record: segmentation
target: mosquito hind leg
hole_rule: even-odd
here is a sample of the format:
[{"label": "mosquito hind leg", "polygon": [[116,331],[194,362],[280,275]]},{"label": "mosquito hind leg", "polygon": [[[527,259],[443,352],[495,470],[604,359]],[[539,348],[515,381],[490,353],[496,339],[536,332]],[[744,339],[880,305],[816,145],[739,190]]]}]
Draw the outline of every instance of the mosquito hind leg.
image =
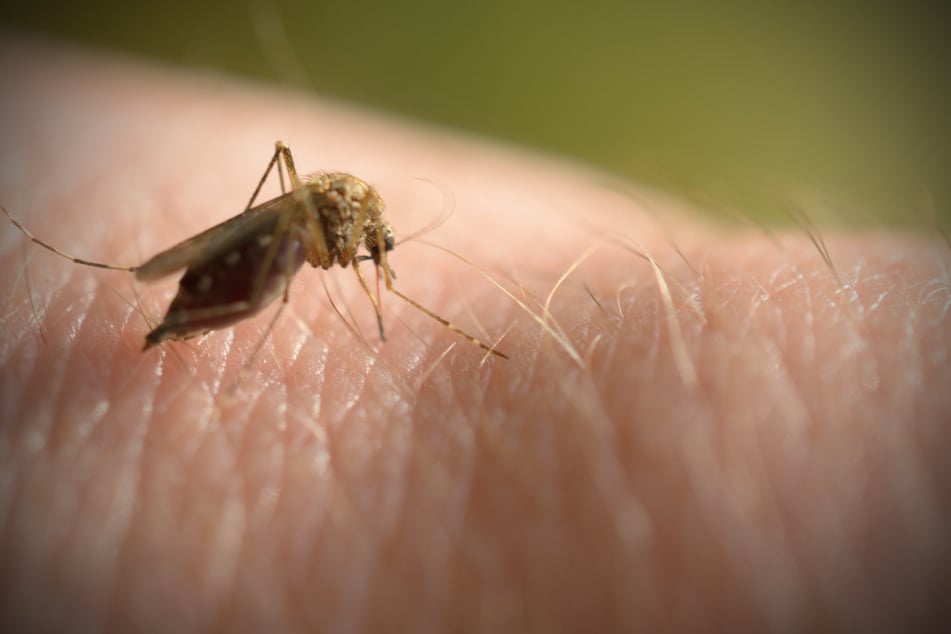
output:
[{"label": "mosquito hind leg", "polygon": [[296,170],[290,148],[282,141],[279,140],[275,142],[275,150],[264,173],[258,183],[244,211],[251,209],[270,173],[276,164],[278,169],[280,186],[282,193],[286,193],[286,188],[284,180],[284,169],[286,169],[292,190],[297,189],[301,183]]},{"label": "mosquito hind leg", "polygon": [[284,288],[281,301],[275,313],[269,321],[267,326],[261,333],[261,335],[244,364],[236,381],[236,385],[240,382],[250,369],[256,357],[265,346],[271,335],[278,321],[290,300],[289,293],[290,286],[294,273],[291,268],[289,259],[288,264],[284,271],[285,279]]}]

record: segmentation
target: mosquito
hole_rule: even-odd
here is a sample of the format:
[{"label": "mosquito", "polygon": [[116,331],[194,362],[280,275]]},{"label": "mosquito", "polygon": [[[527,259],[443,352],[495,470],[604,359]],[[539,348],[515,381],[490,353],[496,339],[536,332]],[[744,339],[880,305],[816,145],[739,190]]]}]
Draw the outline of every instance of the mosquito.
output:
[{"label": "mosquito", "polygon": [[[323,269],[351,266],[374,309],[381,339],[385,341],[380,303],[369,288],[358,264],[372,260],[379,278],[381,269],[387,290],[436,321],[491,354],[507,359],[506,355],[469,334],[393,287],[395,275],[386,257],[396,244],[392,227],[384,218],[384,203],[378,192],[362,179],[342,172],[320,173],[300,179],[289,146],[277,140],[273,156],[243,212],[160,253],[138,266],[122,266],[91,261],[73,256],[35,237],[4,208],[0,207],[16,227],[34,243],[79,265],[132,272],[139,281],[151,282],[185,269],[175,296],[160,324],[145,336],[144,351],[165,341],[184,340],[235,324],[256,314],[280,297],[285,305],[289,300],[289,283],[305,262]],[[276,165],[282,194],[272,200],[253,206],[265,182]],[[285,189],[284,170],[290,182],[290,192]],[[357,254],[361,244],[367,253]]]}]

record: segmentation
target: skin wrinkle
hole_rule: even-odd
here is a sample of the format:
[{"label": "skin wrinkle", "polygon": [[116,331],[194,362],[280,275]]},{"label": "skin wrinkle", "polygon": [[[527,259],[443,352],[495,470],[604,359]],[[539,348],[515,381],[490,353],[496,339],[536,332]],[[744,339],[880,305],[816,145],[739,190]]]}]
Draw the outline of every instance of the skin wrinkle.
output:
[{"label": "skin wrinkle", "polygon": [[[278,355],[273,337],[269,336],[274,330],[274,320],[279,320],[284,312],[280,297],[273,315],[260,314],[253,319],[254,326],[258,332],[258,339],[261,343],[252,348],[252,352],[247,354],[247,359],[242,365],[242,370],[239,374],[239,379],[243,372],[259,357],[265,354],[276,367],[282,365],[282,360]],[[293,361],[293,351],[285,358],[290,362],[284,368],[292,367]],[[262,317],[266,318],[266,323],[262,322]]]},{"label": "skin wrinkle", "polygon": [[805,338],[800,340],[800,346],[805,345],[806,350],[805,361],[807,366],[814,364],[817,357],[817,338],[815,316],[815,304],[811,287],[808,282],[804,274],[800,271],[796,277],[801,283],[801,287],[804,292],[801,296],[805,304],[802,308],[802,314],[804,318],[806,329]]},{"label": "skin wrinkle", "polygon": [[[26,443],[32,458],[46,465],[52,456],[50,454],[51,441],[55,434],[54,414],[50,413],[46,416],[26,416],[22,409],[16,417],[8,420],[31,420],[35,423],[33,429],[22,429],[27,436]],[[41,387],[54,395],[59,393],[68,359],[59,359],[55,367],[63,371],[51,381],[45,381]],[[29,479],[22,482],[17,499],[24,499],[24,489],[36,490],[36,479]],[[31,409],[45,408],[48,412],[55,409],[56,398],[37,403],[32,403]],[[63,530],[65,526],[48,526],[46,531]],[[80,310],[78,317],[74,315],[72,320],[84,318],[85,310]],[[55,496],[54,501],[61,502],[67,498],[63,496]],[[45,424],[35,425],[42,420],[46,420]],[[67,517],[72,517],[76,514],[67,513]],[[64,543],[54,539],[53,543]],[[21,530],[26,527],[20,525]]]},{"label": "skin wrinkle", "polygon": [[[17,501],[17,493],[22,484],[22,476],[16,472],[0,474],[0,560],[9,562],[10,558],[7,553],[7,544],[11,543],[10,536],[12,529],[10,518],[15,517]],[[0,464],[12,464],[14,456],[14,446],[15,440],[10,433],[2,433],[0,437]],[[5,586],[5,580],[0,575],[0,593],[6,593]],[[5,420],[13,420],[12,416],[1,418]],[[2,605],[0,605],[0,613],[2,613]]]},{"label": "skin wrinkle", "polygon": [[[308,365],[310,372],[300,372],[293,376],[296,382],[297,377],[303,375],[315,381],[310,392],[310,407],[294,407],[293,403],[289,411],[293,417],[299,412],[299,421],[304,421],[307,428],[318,439],[326,440],[326,433],[323,427],[318,426],[314,421],[320,420],[323,400],[322,395],[326,389],[326,376],[327,360],[329,353],[329,344],[321,344],[311,343],[308,348],[313,349],[315,345],[319,345],[319,351],[314,361]],[[299,389],[296,394],[306,394],[305,389]]]},{"label": "skin wrinkle", "polygon": [[[306,610],[296,603],[295,593],[289,591],[297,579],[302,587],[314,587],[310,582],[308,562],[315,561],[315,553],[320,550],[330,523],[320,519],[328,514],[324,508],[330,504],[319,504],[322,500],[332,498],[336,484],[336,476],[330,468],[320,470],[320,477],[315,488],[321,495],[321,499],[316,500],[312,499],[312,485],[298,484],[297,479],[290,477],[289,469],[285,471],[285,482],[282,487],[281,498],[285,508],[293,508],[301,490],[306,491],[305,512],[298,514],[297,536],[288,535],[283,539],[268,529],[269,541],[279,552],[270,560],[287,566],[292,575],[282,575],[279,567],[267,577],[274,577],[274,584],[270,583],[268,578],[261,579],[260,584],[274,588],[271,592],[289,605],[289,615],[306,624]],[[249,575],[241,575],[244,580],[257,579],[259,575],[255,572]],[[309,597],[303,594],[302,598],[309,603]],[[280,528],[280,522],[275,522],[276,526]],[[293,544],[285,548],[284,544]],[[294,464],[286,461],[286,465]],[[295,570],[303,567],[303,571]],[[320,592],[319,587],[314,590]]]},{"label": "skin wrinkle", "polygon": [[[328,363],[328,367],[331,371],[330,378],[334,379],[333,383],[328,382],[329,390],[325,391],[325,396],[333,397],[334,407],[325,409],[325,411],[338,412],[333,415],[333,419],[324,423],[331,429],[337,429],[345,425],[348,419],[354,416],[355,410],[365,392],[370,375],[369,370],[373,367],[377,367],[378,356],[374,355],[367,355],[358,361],[356,359],[351,362],[354,367],[343,366],[338,370],[336,366]],[[341,390],[341,397],[337,397],[337,392]],[[346,392],[342,392],[341,388],[345,388]]]},{"label": "skin wrinkle", "polygon": [[[24,507],[24,498],[22,491],[25,487],[25,475],[15,471],[11,473],[4,474],[2,491],[3,497],[3,512],[0,517],[0,556],[4,562],[10,562],[11,568],[16,560],[14,547],[17,524],[14,518],[23,517],[18,511]],[[5,432],[0,437],[0,456],[3,460],[0,464],[12,464],[15,453],[14,446],[16,442],[15,429],[0,429]],[[9,588],[12,582],[12,574],[9,579],[0,574],[0,596],[12,596],[13,592]],[[7,617],[10,606],[0,603],[0,617]],[[5,421],[22,420],[18,417],[9,416],[1,419]],[[13,398],[1,401],[12,405]]]},{"label": "skin wrinkle", "polygon": [[[763,541],[769,537],[767,516],[762,515],[760,490],[751,483],[764,480],[762,472],[764,464],[757,453],[750,451],[750,445],[758,429],[749,425],[760,418],[755,412],[756,402],[748,410],[727,409],[721,416],[732,417],[738,434],[725,436],[718,442],[707,434],[719,427],[716,415],[708,410],[699,415],[713,424],[704,426],[704,433],[690,446],[689,469],[693,483],[690,488],[696,491],[710,491],[700,495],[701,513],[706,516],[712,534],[703,536],[711,549],[723,549],[720,555],[727,562],[726,581],[765,599],[752,581],[765,573],[758,568],[768,565],[768,556],[773,550],[763,548]],[[725,507],[714,509],[707,506],[717,490],[730,491]],[[756,611],[758,617],[769,621],[770,605],[753,602],[748,609]],[[730,354],[743,361],[753,347],[739,349],[731,346]],[[754,521],[761,527],[761,532],[746,536],[745,526]],[[720,388],[709,376],[705,380],[709,397]],[[751,383],[750,390],[756,390],[759,386]],[[773,583],[782,583],[783,579],[778,577]]]},{"label": "skin wrinkle", "polygon": [[[769,296],[770,302],[768,306],[771,310],[769,314],[771,318],[771,322],[778,331],[777,339],[780,346],[787,347],[793,344],[793,340],[790,331],[780,307],[780,302],[796,291],[802,289],[808,293],[808,288],[804,287],[804,279],[800,271],[794,267],[786,266],[778,266],[774,272],[769,277],[769,282],[763,289]],[[795,343],[799,346],[803,346],[803,341],[799,338]],[[808,319],[808,315],[804,315],[804,319]]]},{"label": "skin wrinkle", "polygon": [[[322,504],[322,498],[330,497],[334,484],[334,474],[329,468],[329,461],[318,467],[309,460],[303,463],[293,459],[298,456],[307,457],[306,449],[316,438],[312,433],[299,434],[301,442],[285,449],[285,453],[292,457],[283,462],[274,519],[265,524],[260,522],[260,529],[267,535],[267,551],[258,556],[275,564],[275,570],[268,570],[266,574],[254,569],[238,574],[244,587],[253,579],[269,593],[283,598],[287,605],[289,614],[303,622],[306,611],[295,603],[295,593],[289,592],[286,586],[295,584],[295,580],[303,587],[312,587],[307,578],[306,562],[315,560],[314,550],[318,547],[327,528],[314,516],[320,516],[326,504]],[[287,509],[301,509],[297,514],[295,526],[297,536],[288,535],[278,520]],[[297,483],[299,478],[312,474],[317,477],[310,485]],[[290,573],[283,576],[278,573],[282,565]],[[232,615],[236,622],[240,622],[240,613]],[[251,522],[251,530],[255,530],[255,523]],[[328,441],[324,437],[322,445]]]},{"label": "skin wrinkle", "polygon": [[[763,605],[761,611],[772,630],[796,631],[801,623],[800,614],[804,613],[805,601],[807,594],[800,569],[795,559],[788,529],[784,523],[778,502],[778,496],[768,495],[757,501],[769,507],[768,511],[759,516],[769,518],[763,523],[768,527],[764,534],[766,544],[755,552],[746,554],[747,562],[752,564],[748,578],[751,593],[759,596]],[[772,488],[771,493],[776,493],[768,466],[761,456],[759,468],[768,474],[764,479],[766,486]],[[769,579],[775,582],[768,584],[755,584],[757,578]],[[755,566],[756,561],[763,562],[763,566]],[[762,434],[757,434],[757,440],[761,440]],[[767,449],[761,445],[758,449]]]},{"label": "skin wrinkle", "polygon": [[[327,630],[356,629],[369,617],[363,609],[372,593],[371,580],[378,565],[376,559],[376,533],[372,510],[363,511],[360,506],[367,506],[355,496],[359,491],[350,491],[355,478],[345,472],[338,472],[340,485],[335,491],[340,493],[334,514],[330,516],[329,528],[336,531],[335,537],[341,538],[346,546],[346,552],[333,552],[324,544],[317,559],[330,563],[340,573],[332,580],[333,592],[327,595],[336,609],[331,612]],[[362,496],[365,500],[371,492]],[[338,464],[343,464],[343,460],[338,460]]]},{"label": "skin wrinkle", "polygon": [[236,549],[234,569],[227,578],[222,581],[223,588],[220,593],[221,597],[219,601],[220,607],[213,616],[212,631],[233,631],[235,627],[227,628],[227,615],[235,613],[235,606],[239,603],[238,592],[238,581],[241,576],[242,562],[246,561],[249,552],[247,546],[251,543],[249,539],[241,539]]},{"label": "skin wrinkle", "polygon": [[[777,392],[781,393],[777,404],[785,414],[781,419],[798,431],[813,422],[807,399],[800,384],[794,378],[794,374],[780,348],[782,342],[778,345],[770,346],[771,358],[776,359],[777,374],[771,378],[780,380],[777,383]],[[771,416],[765,419],[770,420]]]},{"label": "skin wrinkle", "polygon": [[[74,478],[80,481],[93,480],[91,474],[100,468],[96,455],[89,456],[90,452],[94,452],[97,445],[96,437],[101,435],[102,424],[109,412],[108,400],[96,404],[87,417],[88,422],[84,427],[82,435],[73,437],[63,443],[54,459],[61,463],[66,459],[65,448],[70,445],[79,445],[78,449],[70,453],[77,458],[84,456],[90,458],[81,463],[77,460],[72,460],[69,466],[79,476]],[[60,562],[56,567],[61,570],[70,570],[76,568],[67,564],[70,559],[77,560],[77,553],[95,550],[95,540],[84,549],[70,548],[70,543],[82,541],[91,536],[84,530],[85,516],[76,515],[75,520],[67,530],[67,534],[71,536],[56,558]],[[96,490],[85,488],[78,493],[78,505],[95,512],[98,505],[94,503]],[[95,587],[89,587],[84,594],[89,598],[89,602],[95,604]],[[102,526],[103,533],[108,533],[108,526]],[[84,558],[85,554],[78,557]]]},{"label": "skin wrinkle", "polygon": [[[203,596],[207,596],[213,605],[218,604],[223,596],[227,596],[229,584],[233,583],[237,556],[241,551],[249,504],[246,498],[246,480],[254,471],[234,468],[241,464],[241,456],[250,443],[249,436],[253,430],[252,413],[263,409],[270,411],[266,404],[269,396],[274,390],[264,390],[255,395],[255,401],[247,406],[246,419],[236,418],[233,412],[228,414],[228,427],[219,426],[206,436],[203,446],[195,456],[201,463],[220,464],[222,475],[215,474],[216,481],[211,484],[223,491],[217,498],[221,510],[212,514],[217,522],[209,522],[207,528],[196,527],[202,536],[201,556],[192,560],[193,573],[200,578],[199,584]],[[204,504],[200,497],[193,503]]]},{"label": "skin wrinkle", "polygon": [[[589,427],[594,430],[597,447],[589,457],[588,471],[596,475],[594,480],[604,499],[606,509],[611,507],[615,514],[615,530],[623,543],[649,536],[648,521],[620,465],[620,460],[616,449],[619,445],[614,432],[615,426],[606,423],[612,422],[602,406],[601,399],[587,377],[577,377],[585,384],[583,394],[569,385],[562,384],[562,389],[569,397],[569,402],[580,419],[593,424]],[[641,516],[635,520],[631,515]],[[632,524],[640,525],[635,528]]]},{"label": "skin wrinkle", "polygon": [[[589,402],[594,402],[590,395],[584,397],[579,397],[571,400],[575,403],[576,407],[579,406],[579,403]],[[572,394],[577,395],[577,391],[573,388],[563,385],[562,388],[562,392],[570,398]],[[591,415],[592,420],[597,420],[600,418],[596,415]],[[597,479],[603,483],[607,481],[603,478]],[[580,429],[578,426],[573,429]],[[609,477],[608,480],[612,480]],[[570,329],[573,331],[575,329]]]},{"label": "skin wrinkle", "polygon": [[[410,567],[417,571],[415,576],[420,579],[419,595],[422,609],[431,603],[434,584],[441,570],[435,566],[444,558],[446,523],[435,526],[421,526],[417,518],[437,513],[451,522],[444,509],[444,483],[447,479],[445,462],[440,458],[437,435],[408,419],[399,421],[405,429],[405,441],[394,443],[384,440],[383,446],[395,448],[394,455],[404,454],[405,460],[389,455],[386,462],[396,464],[383,477],[386,484],[381,496],[389,501],[383,504],[375,532],[379,572],[375,575],[378,582],[372,590],[383,604],[391,600],[379,590],[386,587],[387,581],[399,578],[399,569]],[[425,532],[425,537],[432,556],[420,561],[409,561],[399,548],[401,542],[421,530]],[[444,420],[450,423],[457,420],[456,411],[445,413]],[[395,424],[391,423],[386,431],[390,438]],[[426,473],[429,477],[420,480],[418,473]],[[394,604],[394,608],[401,611],[406,608]]]},{"label": "skin wrinkle", "polygon": [[[785,421],[784,427],[796,435],[792,438],[800,440],[800,449],[795,452],[796,465],[802,465],[809,455],[806,446],[808,427],[815,424],[815,419],[805,399],[802,385],[793,379],[794,374],[787,363],[783,363],[784,355],[777,351],[775,355],[779,361],[779,367],[784,369],[781,382],[773,381],[774,385],[786,387],[787,398],[776,402],[773,406],[772,415],[767,414],[766,420]],[[775,495],[777,513],[779,517],[779,528],[785,535],[789,535],[789,527],[793,525],[793,518],[783,511],[781,502],[786,496],[782,496],[782,471],[773,468],[771,476],[766,479]],[[801,602],[808,596],[803,586],[806,580],[801,568],[795,564],[791,574],[799,573],[798,593]],[[784,445],[788,446],[790,438],[788,433],[783,435]],[[770,450],[770,445],[761,445],[764,453]],[[794,541],[788,547],[796,551]],[[767,431],[766,427],[761,427],[761,434]],[[800,556],[792,561],[802,560]],[[790,541],[787,536],[786,541]]]},{"label": "skin wrinkle", "polygon": [[[292,614],[296,615],[304,622],[309,622],[317,626],[328,619],[329,615],[325,614],[319,616],[314,613],[315,604],[311,597],[316,596],[325,597],[329,606],[336,605],[340,589],[336,583],[330,584],[321,579],[316,568],[308,562],[319,561],[332,566],[339,551],[326,546],[343,519],[343,515],[350,512],[349,500],[340,494],[340,479],[332,470],[328,470],[329,478],[323,480],[326,486],[326,504],[309,506],[307,510],[326,507],[342,508],[333,514],[322,513],[320,518],[308,521],[310,516],[304,516],[299,533],[290,535],[283,542],[293,544],[294,548],[286,560],[291,567],[291,574],[288,579],[289,584],[310,589],[312,593],[291,593],[287,599],[293,608]],[[283,543],[278,539],[277,544]]]},{"label": "skin wrinkle", "polygon": [[11,365],[19,370],[11,379],[0,387],[4,396],[0,400],[0,420],[7,421],[10,430],[2,436],[14,444],[25,432],[25,425],[15,423],[23,420],[21,416],[22,409],[13,395],[22,393],[35,374],[35,369],[39,358],[34,349],[26,345],[27,336],[16,337],[16,342],[10,342],[4,347],[7,352],[2,362]]},{"label": "skin wrinkle", "polygon": [[[228,369],[234,362],[237,353],[234,342],[236,336],[232,330],[221,334],[220,346],[222,362],[211,364],[211,370],[203,372],[205,376],[210,374],[210,378],[201,378],[200,383],[204,390],[204,394],[209,402],[213,402],[225,387],[225,378],[228,374]],[[190,359],[186,360],[179,352],[179,348],[168,346],[168,352],[161,350],[163,362],[167,364],[169,354],[174,355],[177,362],[179,371],[195,374],[193,369],[199,357],[198,351],[193,348],[189,350]],[[203,427],[207,427],[214,420],[210,418],[203,422]],[[239,391],[241,387],[240,383],[234,387]]]},{"label": "skin wrinkle", "polygon": [[[123,571],[136,569],[131,566],[124,566],[134,534],[132,528],[143,496],[142,477],[144,463],[143,452],[151,433],[152,425],[151,408],[147,408],[147,415],[142,418],[142,425],[132,426],[142,430],[132,436],[137,440],[127,452],[125,488],[126,494],[118,502],[126,511],[122,520],[115,530],[115,541],[116,545],[113,563],[113,571],[107,582],[105,606],[104,625],[115,624],[118,616],[118,610],[125,587],[121,582]],[[158,383],[158,377],[153,373],[147,373],[153,383]],[[144,400],[146,402],[152,397],[146,394]],[[128,419],[122,417],[121,422],[126,423]]]},{"label": "skin wrinkle", "polygon": [[[900,416],[900,410],[898,411],[896,411],[895,414]],[[907,404],[905,408],[903,408],[906,412],[908,411],[907,408]],[[899,351],[901,352],[901,347],[899,347]],[[906,347],[905,352],[907,352],[908,351]],[[899,379],[901,379],[901,375],[900,374]],[[918,417],[914,417],[913,419],[916,418]],[[894,398],[894,396],[891,397]]]},{"label": "skin wrinkle", "polygon": [[[249,429],[249,433],[244,435],[236,461],[242,467],[237,469],[244,509],[245,525],[235,557],[231,580],[224,580],[227,589],[223,591],[226,598],[234,595],[241,562],[246,561],[251,553],[245,547],[254,541],[245,536],[247,532],[264,534],[263,529],[254,527],[266,527],[272,520],[279,501],[281,487],[280,483],[286,476],[286,423],[275,428],[278,433],[270,434],[266,433],[271,429],[268,416],[263,416],[257,425]],[[251,442],[250,434],[255,427],[260,427],[263,435],[276,437],[276,442]],[[255,496],[249,490],[249,480],[261,479],[261,491]],[[269,456],[265,455],[263,460],[256,459],[260,453],[259,448],[267,452],[269,447],[273,447]],[[278,397],[278,402],[287,403],[286,390],[279,386],[278,389],[284,392],[284,398]],[[280,481],[268,483],[276,476],[268,476],[273,472]],[[251,466],[256,463],[261,463],[257,470]],[[254,477],[255,473],[262,474],[258,478]],[[286,407],[281,407],[282,411],[286,412]],[[266,502],[270,498],[274,499],[270,502]]]},{"label": "skin wrinkle", "polygon": [[[66,344],[61,357],[55,362],[60,371],[56,373],[59,380],[51,386],[45,386],[54,397],[51,401],[53,405],[50,426],[44,430],[44,447],[55,455],[68,446],[66,435],[71,428],[64,423],[70,418],[64,415],[64,399],[60,397],[66,392],[66,378],[69,374],[69,368],[75,367],[84,356],[85,350],[78,346]],[[90,307],[96,304],[95,295],[89,295],[85,297],[81,296],[65,300],[68,306],[62,313],[58,311],[54,314],[67,314],[72,313],[67,327],[68,339],[75,343],[76,333],[81,331],[83,323],[87,320]],[[55,423],[61,421],[60,425]],[[87,396],[84,392],[82,396]]]},{"label": "skin wrinkle", "polygon": [[[29,265],[31,258],[32,260],[33,250],[28,253],[25,253],[22,259],[22,268],[18,269],[18,272],[12,284],[12,288],[18,288],[22,276],[25,289],[29,302],[31,329],[35,328],[41,342],[46,343],[47,339],[45,328],[40,317],[41,309],[38,307],[31,279]],[[0,326],[12,316],[12,312],[6,315],[0,316]],[[48,307],[48,302],[44,302],[44,308]],[[28,336],[28,331],[24,329],[23,333]]]},{"label": "skin wrinkle", "polygon": [[[418,459],[420,450],[415,441],[416,430],[413,421],[399,411],[380,412],[378,420],[383,421],[380,437],[373,448],[374,457],[371,459],[375,472],[380,474],[380,484],[378,490],[373,492],[376,499],[375,510],[375,532],[377,542],[386,542],[399,526],[409,493],[409,475],[412,471],[413,465]],[[438,473],[432,476],[438,477]]]},{"label": "skin wrinkle", "polygon": [[[293,334],[294,338],[286,354],[289,362],[286,365],[287,369],[284,374],[285,381],[296,372],[305,346],[307,342],[307,337],[305,333],[299,331]],[[299,325],[299,319],[292,322]]]},{"label": "skin wrinkle", "polygon": [[[183,368],[174,367],[170,368],[167,362],[168,357],[163,354],[161,358],[163,366],[154,402],[155,416],[160,416],[164,419],[171,418],[170,414],[179,409],[184,409],[182,403],[195,384],[187,374],[183,378],[182,373],[188,371]],[[186,458],[194,457],[209,431],[219,419],[217,413],[212,404],[214,395],[210,392],[207,384],[203,382],[196,383],[201,390],[190,399],[198,404],[194,407],[189,408],[194,426],[192,434],[182,434],[174,440],[184,441],[178,449],[179,453]]]},{"label": "skin wrinkle", "polygon": [[[270,388],[269,392],[277,391],[281,393],[276,399],[281,420],[274,422],[271,410],[258,406],[266,416],[258,418],[258,423],[249,422],[249,430],[242,436],[237,452],[236,463],[243,466],[238,471],[240,475],[238,479],[242,499],[248,515],[259,521],[267,521],[267,517],[273,513],[274,504],[267,501],[275,497],[271,492],[279,491],[272,481],[284,470],[284,457],[288,425],[286,417],[287,390],[285,386],[278,385]],[[249,480],[257,481],[260,490],[253,494],[249,489]],[[257,473],[261,474],[255,478],[247,477]],[[265,518],[258,517],[261,513],[265,514]],[[257,442],[259,434],[262,442]],[[273,429],[274,433],[268,433]]]}]

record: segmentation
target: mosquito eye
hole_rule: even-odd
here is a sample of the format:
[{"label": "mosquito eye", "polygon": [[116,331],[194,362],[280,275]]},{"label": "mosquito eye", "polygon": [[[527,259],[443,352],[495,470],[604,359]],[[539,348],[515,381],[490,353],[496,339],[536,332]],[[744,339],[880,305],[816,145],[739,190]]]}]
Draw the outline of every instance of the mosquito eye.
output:
[{"label": "mosquito eye", "polygon": [[384,241],[385,251],[390,251],[394,249],[395,243],[392,233],[387,233]]}]

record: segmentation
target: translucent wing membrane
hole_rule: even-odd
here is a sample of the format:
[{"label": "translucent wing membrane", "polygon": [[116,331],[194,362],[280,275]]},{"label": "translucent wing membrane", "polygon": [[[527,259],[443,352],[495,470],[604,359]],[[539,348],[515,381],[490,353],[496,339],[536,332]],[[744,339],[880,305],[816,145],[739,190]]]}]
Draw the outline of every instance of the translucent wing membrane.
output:
[{"label": "translucent wing membrane", "polygon": [[199,266],[226,253],[236,245],[245,241],[249,235],[259,233],[269,226],[273,226],[276,216],[286,209],[288,204],[294,204],[289,200],[290,194],[285,194],[248,210],[206,230],[154,256],[144,263],[134,269],[137,279],[144,281],[156,280],[174,273],[183,268]]}]

